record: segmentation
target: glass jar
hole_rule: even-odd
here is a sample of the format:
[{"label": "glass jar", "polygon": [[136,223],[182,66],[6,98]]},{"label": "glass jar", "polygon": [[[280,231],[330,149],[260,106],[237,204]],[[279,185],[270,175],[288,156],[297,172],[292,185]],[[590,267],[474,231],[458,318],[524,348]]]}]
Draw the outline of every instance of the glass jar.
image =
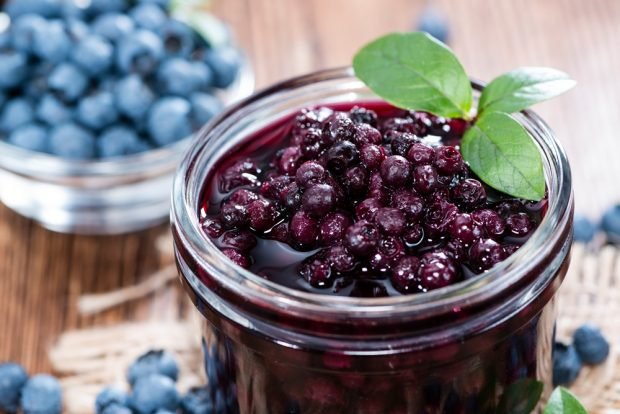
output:
[{"label": "glass jar", "polygon": [[545,217],[528,242],[508,259],[483,274],[452,286],[422,294],[382,298],[356,298],[325,296],[294,290],[271,282],[232,264],[200,229],[198,213],[203,186],[216,161],[244,143],[243,139],[304,107],[373,100],[378,100],[347,68],[320,72],[286,81],[261,92],[229,109],[203,131],[180,167],[174,183],[172,219],[177,261],[183,285],[203,317],[205,366],[214,402],[225,412],[262,413],[495,413],[502,396],[510,393],[510,384],[525,384],[520,378],[544,382],[546,396],[551,388],[552,350],[557,292],[567,269],[572,236],[573,204],[569,166],[563,150],[544,122],[530,110],[515,115],[535,140],[541,150],[548,189],[549,206]]},{"label": "glass jar", "polygon": [[[48,229],[61,232],[85,234],[111,234],[124,233],[144,229],[162,223],[169,218],[170,206],[170,194],[174,173],[192,141],[193,136],[168,146],[133,155],[102,160],[74,161],[47,154],[24,149],[0,140],[0,201],[16,212],[38,222]],[[218,95],[225,104],[236,102],[252,93],[254,86],[254,75],[248,63],[244,59],[240,73],[234,83],[226,91],[221,91]]]}]

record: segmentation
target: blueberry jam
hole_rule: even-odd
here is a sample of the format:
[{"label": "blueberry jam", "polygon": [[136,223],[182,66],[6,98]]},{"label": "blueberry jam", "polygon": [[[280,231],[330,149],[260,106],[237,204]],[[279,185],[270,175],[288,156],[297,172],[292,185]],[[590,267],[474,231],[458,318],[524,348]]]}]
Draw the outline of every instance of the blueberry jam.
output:
[{"label": "blueberry jam", "polygon": [[202,228],[230,260],[269,280],[296,289],[317,293],[358,297],[378,297],[425,292],[452,285],[486,271],[518,250],[538,226],[547,208],[547,199],[535,203],[509,197],[483,184],[463,161],[458,146],[468,124],[465,120],[439,118],[426,113],[400,110],[384,103],[370,102],[364,104],[309,108],[265,128],[244,141],[243,149],[234,151],[218,164],[205,186],[200,214]]}]

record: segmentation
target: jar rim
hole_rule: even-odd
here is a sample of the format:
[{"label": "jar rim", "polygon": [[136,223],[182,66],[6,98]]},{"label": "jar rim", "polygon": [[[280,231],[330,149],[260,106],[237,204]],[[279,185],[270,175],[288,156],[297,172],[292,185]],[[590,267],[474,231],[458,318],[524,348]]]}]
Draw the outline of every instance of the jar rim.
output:
[{"label": "jar rim", "polygon": [[[377,298],[356,298],[326,295],[301,291],[272,282],[234,264],[223,254],[200,228],[197,199],[188,196],[195,185],[202,189],[204,183],[193,182],[191,175],[197,158],[214,137],[233,120],[235,114],[242,110],[254,111],[268,98],[292,93],[298,88],[319,82],[340,81],[362,84],[355,76],[351,66],[318,71],[286,80],[269,87],[230,107],[210,123],[195,141],[179,167],[174,180],[171,217],[176,243],[182,244],[191,257],[225,289],[229,289],[246,300],[256,303],[267,304],[301,314],[311,311],[320,315],[333,314],[344,314],[349,318],[394,317],[399,314],[437,311],[460,308],[463,303],[476,303],[486,300],[518,283],[522,276],[536,267],[560,243],[571,217],[573,199],[570,168],[565,152],[546,123],[534,111],[526,110],[514,115],[536,141],[541,151],[547,183],[549,205],[546,215],[530,238],[518,251],[483,274],[447,287],[425,293]],[[189,280],[191,286],[202,294],[206,288],[203,283]],[[483,88],[483,83],[472,80],[472,84],[478,92]]]}]

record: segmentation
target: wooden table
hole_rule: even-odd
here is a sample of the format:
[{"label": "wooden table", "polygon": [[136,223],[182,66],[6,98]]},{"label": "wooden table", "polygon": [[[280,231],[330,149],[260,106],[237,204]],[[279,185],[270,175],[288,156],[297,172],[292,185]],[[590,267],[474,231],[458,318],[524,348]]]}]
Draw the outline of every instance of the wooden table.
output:
[{"label": "wooden table", "polygon": [[[440,0],[436,5],[446,13],[452,28],[451,43],[470,74],[484,80],[520,65],[546,65],[563,69],[579,81],[579,86],[567,96],[539,106],[540,112],[554,128],[567,150],[573,166],[577,209],[595,217],[609,204],[620,199],[620,189],[616,182],[620,175],[620,142],[618,119],[620,108],[620,24],[620,2],[613,0]],[[178,291],[175,287],[153,295],[149,299],[111,310],[94,317],[78,316],[75,304],[79,294],[106,291],[133,284],[161,265],[153,244],[156,237],[167,231],[167,225],[136,234],[111,237],[79,237],[52,233],[0,206],[0,360],[20,360],[31,372],[49,370],[46,351],[62,330],[98,324],[111,324],[121,320],[172,317]],[[363,43],[386,32],[410,30],[425,2],[420,0],[215,0],[216,13],[232,24],[240,44],[249,51],[260,87],[283,78],[326,67],[349,64],[353,54]]]}]

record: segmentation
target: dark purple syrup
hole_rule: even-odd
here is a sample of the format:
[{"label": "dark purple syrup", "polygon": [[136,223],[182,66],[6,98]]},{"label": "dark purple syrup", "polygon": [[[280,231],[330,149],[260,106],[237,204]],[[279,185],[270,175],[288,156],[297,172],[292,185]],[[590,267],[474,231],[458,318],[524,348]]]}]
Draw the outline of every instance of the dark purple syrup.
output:
[{"label": "dark purple syrup", "polygon": [[[457,146],[468,125],[464,120],[439,118],[426,113],[403,111],[380,101],[308,109],[281,120],[251,136],[219,162],[205,184],[200,215],[205,231],[232,261],[271,281],[293,288],[316,293],[360,297],[378,297],[423,292],[450,285],[484,272],[513,253],[527,240],[538,225],[547,208],[547,199],[535,203],[509,197],[483,185],[461,159]],[[296,174],[303,164],[303,173]]]}]

